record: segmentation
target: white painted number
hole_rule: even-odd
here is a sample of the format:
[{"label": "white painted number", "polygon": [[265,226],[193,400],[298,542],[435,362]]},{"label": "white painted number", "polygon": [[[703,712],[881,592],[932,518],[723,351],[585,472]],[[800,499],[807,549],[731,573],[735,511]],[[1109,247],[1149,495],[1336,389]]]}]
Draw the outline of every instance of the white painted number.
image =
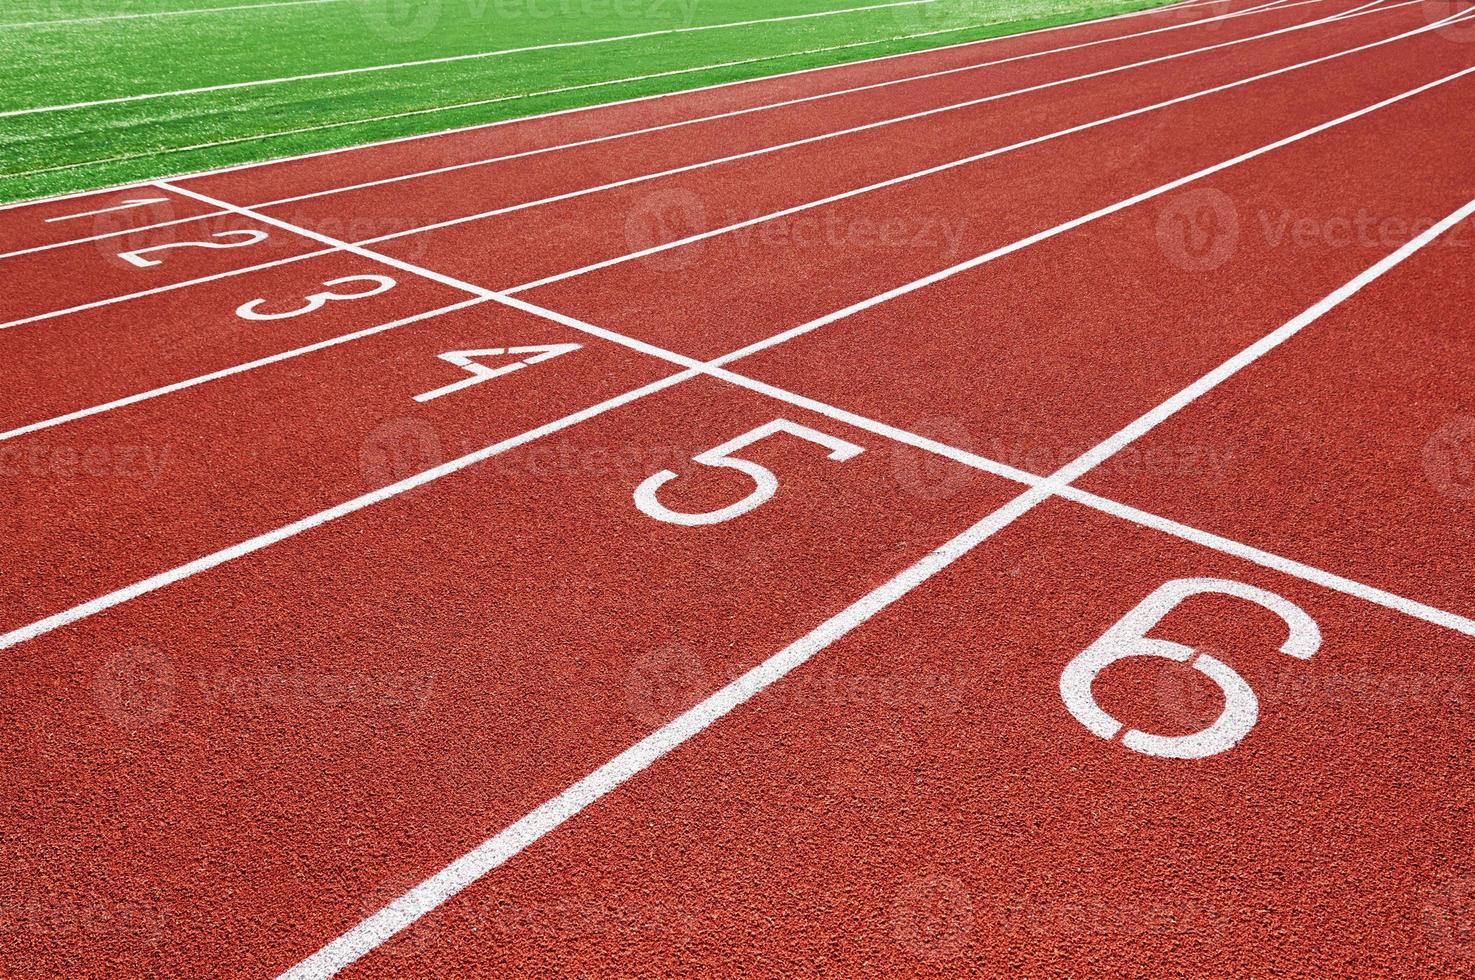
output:
[{"label": "white painted number", "polygon": [[1166,615],[1189,597],[1204,593],[1219,593],[1255,603],[1277,614],[1289,627],[1288,639],[1278,648],[1283,653],[1306,661],[1320,648],[1321,636],[1317,624],[1302,609],[1278,595],[1237,581],[1207,578],[1171,580],[1155,590],[1076,657],[1064,668],[1058,685],[1063,702],[1072,715],[1093,734],[1112,741],[1125,727],[1100,707],[1090,690],[1097,675],[1111,664],[1130,657],[1158,657],[1191,666],[1217,683],[1226,702],[1218,719],[1199,732],[1181,736],[1159,736],[1133,729],[1122,735],[1122,744],[1133,751],[1162,758],[1202,759],[1230,749],[1247,735],[1258,719],[1258,700],[1247,682],[1233,669],[1208,653],[1196,653],[1193,647],[1145,635]]},{"label": "white painted number", "polygon": [[241,305],[236,311],[237,316],[246,320],[263,321],[290,318],[316,311],[331,301],[353,300],[374,296],[393,288],[397,282],[391,277],[375,275],[354,275],[326,281],[321,285],[333,287],[355,282],[368,282],[373,284],[370,288],[357,292],[340,293],[328,291],[307,295],[305,304],[297,308],[275,313],[258,312],[257,308],[268,301],[264,299],[257,299]]},{"label": "white painted number", "polygon": [[778,489],[778,480],[770,470],[754,462],[729,455],[777,432],[782,431],[829,449],[828,458],[841,461],[850,459],[864,452],[862,448],[829,435],[783,419],[777,419],[693,457],[694,461],[703,465],[736,469],[753,480],[755,488],[748,496],[732,504],[710,512],[688,513],[671,510],[660,503],[655,494],[664,485],[678,476],[668,469],[654,474],[641,483],[634,492],[634,501],[638,509],[656,520],[686,526],[695,526],[721,523],[753,510],[772,498]]},{"label": "white painted number", "polygon": [[[452,351],[441,353],[438,357],[469,372],[472,376],[422,394],[414,396],[414,400],[422,403],[475,386],[509,373],[580,349],[582,345],[575,343]],[[473,358],[515,355],[532,355],[495,368],[477,362]]]},{"label": "white painted number", "polygon": [[269,234],[264,231],[244,229],[240,230],[212,233],[211,238],[224,239],[245,236],[244,240],[212,242],[186,241],[171,243],[118,253],[120,258],[137,267],[142,268],[160,265],[160,260],[142,258],[148,254],[178,248],[226,249],[244,247],[260,243],[268,238]]}]

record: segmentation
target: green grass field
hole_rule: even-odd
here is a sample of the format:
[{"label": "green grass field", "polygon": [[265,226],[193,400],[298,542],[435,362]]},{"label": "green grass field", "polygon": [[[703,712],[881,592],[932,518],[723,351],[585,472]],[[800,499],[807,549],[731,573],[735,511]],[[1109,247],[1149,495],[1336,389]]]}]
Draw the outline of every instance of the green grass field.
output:
[{"label": "green grass field", "polygon": [[[9,0],[0,16],[0,66],[9,82],[0,97],[0,200],[10,201],[313,151],[970,40],[1159,5],[1167,0],[936,0],[869,10],[851,10],[885,0],[189,0]],[[658,35],[399,67],[402,63],[672,30]],[[692,31],[696,27],[824,12],[832,15]],[[284,80],[297,75],[374,68],[330,77]],[[180,91],[221,85],[241,86],[209,92]],[[73,105],[147,95],[109,105]]]}]

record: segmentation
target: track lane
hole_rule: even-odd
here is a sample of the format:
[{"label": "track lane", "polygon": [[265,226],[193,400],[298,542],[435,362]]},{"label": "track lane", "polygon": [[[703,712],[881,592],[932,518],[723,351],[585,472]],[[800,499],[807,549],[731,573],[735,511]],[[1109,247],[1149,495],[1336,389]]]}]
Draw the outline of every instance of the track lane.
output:
[{"label": "track lane", "polygon": [[[192,972],[202,961],[226,971],[279,970],[383,901],[384,867],[409,880],[492,829],[832,612],[1013,494],[1011,484],[976,480],[947,501],[911,491],[911,451],[714,382],[700,379],[566,431],[566,438],[529,446],[13,649],[27,667],[5,677],[6,696],[28,710],[9,716],[4,765],[19,804],[0,816],[8,863],[18,870],[16,908],[90,908],[105,925],[89,934],[85,960],[125,972]],[[705,476],[689,457],[777,415],[857,443],[865,452],[841,462],[793,436],[773,436],[742,453],[780,475],[774,499],[729,524],[687,529],[657,522],[636,511],[630,493],[647,474],[668,466],[682,475],[659,493],[663,504],[683,510],[707,510],[747,491],[745,482]],[[0,933],[7,968],[33,973],[55,971],[77,954],[68,937],[35,927]]]},{"label": "track lane", "polygon": [[[1460,110],[1475,95],[1473,75],[1156,198],[739,360],[733,366],[745,374],[935,438],[1043,474],[1223,357],[1287,321],[1397,247],[1338,248],[1325,241],[1295,248],[1267,233],[1285,212],[1326,222],[1358,207],[1398,215],[1448,214],[1464,204],[1475,184],[1475,170],[1458,142]],[[1227,461],[1190,436],[1154,453],[1155,470],[1186,468],[1205,480],[1222,475]],[[981,310],[992,328],[980,336],[975,325]],[[1414,156],[1406,148],[1413,139],[1425,150]],[[1226,250],[1232,221],[1234,250]]]},{"label": "track lane", "polygon": [[[823,107],[796,107],[781,118],[812,117],[814,128],[828,135],[818,141],[789,147],[780,140],[766,142],[756,155],[729,159],[725,141],[695,154],[702,162],[665,167],[671,146],[689,142],[669,134],[652,145],[666,148],[660,157],[608,173],[598,168],[560,193],[577,195],[561,201],[547,196],[508,200],[509,214],[491,214],[464,206],[455,223],[378,243],[388,249],[411,248],[464,277],[507,288],[620,255],[706,227],[798,205],[1082,124],[1096,123],[1121,113],[1295,63],[1298,51],[1314,57],[1357,45],[1393,23],[1421,26],[1411,10],[1375,14],[1155,64],[1038,91],[1004,87],[998,91],[1020,94],[852,133],[830,123]],[[989,92],[955,80],[948,83],[965,102],[991,98]],[[523,168],[559,186],[559,171],[533,161]],[[938,92],[935,104],[920,113],[960,102]],[[904,114],[876,111],[874,98],[869,112],[897,120]],[[1286,15],[1285,27],[1302,23],[1293,10]],[[684,207],[660,206],[666,198],[687,202]],[[1075,75],[1057,71],[1042,84]],[[575,153],[558,158],[573,166],[580,161]]]},{"label": "track lane", "polygon": [[[421,277],[395,274],[393,288],[361,299],[331,302],[292,318],[251,321],[238,316],[237,309],[259,299],[268,313],[305,307],[305,297],[326,291],[367,292],[386,267],[351,254],[332,252],[296,263],[0,331],[0,382],[10,394],[0,412],[0,447],[20,429],[223,370],[460,302],[468,294]],[[353,277],[355,281],[324,285]]]},{"label": "track lane", "polygon": [[[524,298],[697,356],[712,355],[771,335],[1104,207],[1394,96],[1471,65],[1471,51],[1427,34],[1404,41],[1199,99],[782,218],[598,270],[526,292]],[[678,220],[692,203],[653,201],[656,211],[676,212],[681,236],[693,229]],[[726,206],[743,215],[743,205],[725,196],[696,202],[710,213]],[[1381,111],[1345,124],[1354,129],[1374,124]],[[1067,169],[1078,177],[1063,183],[1053,175]],[[1427,125],[1452,127],[1431,112]],[[1405,57],[1419,66],[1412,78]]]},{"label": "track lane", "polygon": [[[483,445],[497,442],[672,372],[671,366],[496,304],[482,304],[99,415],[0,442],[11,513],[24,516],[0,547],[9,585],[0,601],[0,633],[12,630],[365,493]],[[579,349],[454,394],[419,403],[414,397],[470,377],[465,370],[440,358],[444,352],[569,344]],[[488,368],[514,364],[524,355],[486,355]]]},{"label": "track lane", "polygon": [[1137,14],[823,68],[730,83],[695,90],[583,108],[304,157],[275,161],[186,179],[194,191],[242,203],[299,195],[341,186],[345,168],[362,179],[378,179],[486,158],[491,153],[513,152],[643,128],[691,118],[952,67],[1132,33],[1148,28],[1204,19],[1257,5],[1251,2],[1174,5]]},{"label": "track lane", "polygon": [[[1086,481],[1087,488],[1136,503],[1178,520],[1327,566],[1461,613],[1475,609],[1475,579],[1467,560],[1475,539],[1475,493],[1471,480],[1472,438],[1468,312],[1475,297],[1475,226],[1467,220],[1335,313],[1327,322],[1144,442],[1143,452],[1162,453],[1162,446],[1192,440],[1227,462],[1217,479],[1169,479],[1146,470],[1102,473]],[[1363,206],[1328,215],[1296,206],[1289,214],[1282,249],[1333,248],[1363,253],[1401,242],[1429,219],[1415,209]],[[1465,192],[1475,197],[1475,174]]]},{"label": "track lane", "polygon": [[[0,323],[9,323],[143,291],[171,287],[223,272],[281,260],[319,250],[319,246],[308,238],[234,215],[214,215],[163,228],[0,260],[11,287],[0,301]],[[58,281],[66,284],[64,292],[55,288]]]},{"label": "track lane", "polygon": [[[1475,954],[1464,929],[1472,862],[1461,832],[1470,780],[1468,640],[1060,503],[1044,506],[695,740],[345,972],[343,977],[600,972],[655,974],[749,970],[780,976],[819,966],[834,973],[1078,972],[1084,963],[1149,972],[1463,972]],[[1198,762],[1146,757],[1090,734],[1064,710],[1056,685],[1064,666],[1140,599],[1171,578],[1210,575],[1271,589],[1305,609],[1322,628],[1322,646],[1308,662],[1276,653],[1286,627],[1267,611],[1221,595],[1193,598],[1165,619],[1155,635],[1212,649],[1258,692],[1260,716],[1244,743]],[[1213,684],[1183,666],[1130,660],[1097,679],[1097,699],[1128,723],[1171,734],[1191,732],[1219,713]]]},{"label": "track lane", "polygon": [[263,208],[278,218],[310,227],[351,213],[385,226],[385,233],[432,224],[682,166],[689,166],[947,105],[1125,65],[1194,48],[1262,34],[1355,6],[1351,2],[1320,0],[1312,5],[1261,13],[1103,45],[875,89],[733,117],[497,163],[472,170],[460,170]]},{"label": "track lane", "polygon": [[0,253],[59,243],[151,224],[202,215],[210,210],[186,196],[163,192],[144,185],[41,201],[0,210]]}]

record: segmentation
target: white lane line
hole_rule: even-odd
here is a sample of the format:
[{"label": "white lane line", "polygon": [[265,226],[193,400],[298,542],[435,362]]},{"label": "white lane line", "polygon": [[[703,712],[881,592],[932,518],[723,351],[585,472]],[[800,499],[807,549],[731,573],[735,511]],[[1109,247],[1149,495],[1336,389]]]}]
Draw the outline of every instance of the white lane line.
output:
[{"label": "white lane line", "polygon": [[327,254],[338,250],[333,248],[324,248],[245,267],[231,269],[218,273],[65,308],[38,314],[6,322],[0,324],[0,330],[8,329],[146,297],[157,295],[201,284],[284,265]]},{"label": "white lane line", "polygon": [[1475,620],[1329,572],[1323,569],[1157,515],[1069,485],[1057,491],[1059,496],[1137,525],[1152,529],[1295,578],[1341,593],[1468,636],[1475,636]]},{"label": "white lane line", "polygon": [[[834,90],[595,137],[435,168],[298,195],[255,203],[251,207],[267,207],[489,165],[549,153],[720,120],[962,73],[1108,44],[1250,16],[1258,11],[1258,7],[1249,10],[1034,52]],[[1327,0],[1299,0],[1291,6],[1300,6],[1322,3]],[[721,65],[678,70],[682,72],[746,63],[731,62]],[[674,73],[668,72],[624,81],[642,80]],[[899,40],[928,35],[906,35],[886,40]],[[839,49],[829,48],[801,54]],[[880,43],[868,41],[859,44]]]},{"label": "white lane line", "polygon": [[126,210],[157,203],[167,203],[168,199],[161,197],[151,197],[126,200],[119,204],[111,206],[87,211],[70,213],[45,219],[45,223],[53,223],[73,220]]},{"label": "white lane line", "polygon": [[[1020,61],[1253,15],[1263,8],[1254,7],[1228,14],[1016,56],[920,74],[657,125],[429,169],[245,205],[254,208],[269,207],[494,164],[755,113],[902,84],[983,69]],[[188,217],[1,253],[0,259],[35,253],[190,221]],[[731,66],[772,59],[760,58],[576,86],[523,95],[458,104],[447,108],[459,108],[539,95],[553,94],[593,86],[643,80],[674,74]],[[772,57],[792,57],[799,54],[818,53],[856,46],[954,32],[950,29],[791,53]],[[280,134],[291,134],[441,110],[437,108],[284,131]],[[9,175],[19,176],[108,162],[159,155],[157,150]],[[177,148],[168,152],[206,148],[264,138],[256,135]],[[1298,0],[1290,6],[1317,4],[1327,0]]]},{"label": "white lane line", "polygon": [[[1032,93],[1281,35],[1344,22],[1351,18],[1379,14],[1381,9],[1350,15],[1338,14],[1262,34],[1181,52],[933,108],[712,159],[453,218],[364,240],[359,244],[374,244],[538,207],[796,148]],[[1428,25],[1411,32],[1185,95],[1026,141],[1002,150],[989,151],[993,155],[1164,108],[1342,57],[1432,30]],[[982,154],[942,166],[957,166],[983,158]],[[1406,0],[1386,10],[1419,4],[1425,0]],[[937,167],[921,173],[937,172]]]},{"label": "white lane line", "polygon": [[347,2],[349,0],[275,0],[270,2],[213,7],[103,15],[63,19],[40,20],[21,22],[0,23],[0,30],[32,28],[42,28],[128,20],[146,19],[232,12],[268,10],[276,8]]},{"label": "white lane line", "polygon": [[1077,228],[1281,148],[1295,143],[1475,73],[1472,66],[1365,107],[1132,196],[1094,211],[886,291],[751,344],[718,361],[724,364],[788,341],[794,338],[1029,247]]},{"label": "white lane line", "polygon": [[109,593],[0,636],[0,650],[7,649],[254,552],[399,495],[517,447],[579,423],[695,376],[697,371],[687,370],[640,387],[374,491]]},{"label": "white lane line", "polygon": [[[965,261],[753,343],[711,362],[719,367],[965,271],[1003,257],[1275,150],[1347,123],[1475,72],[1474,66],[1410,90],[1177,179]],[[110,410],[278,361],[369,335],[382,328],[373,328],[369,331],[348,334],[234,368],[186,380],[147,392],[40,421],[0,434],[0,441]],[[517,298],[401,262],[396,267],[476,295],[479,300],[494,299],[511,306],[519,302]],[[687,368],[699,362],[648,344],[635,348]],[[377,263],[385,263],[386,257],[358,246],[346,250]],[[223,207],[220,213],[235,213],[258,220],[268,220],[245,207]],[[630,347],[632,340],[609,330],[601,335],[606,339]],[[312,232],[311,238],[337,249],[343,247],[337,240]],[[516,307],[537,316],[549,315],[542,307],[523,303]],[[271,224],[300,234],[305,231],[278,219],[270,219]],[[180,192],[213,206],[220,202],[192,192]],[[589,326],[569,317],[565,324],[584,331]],[[998,473],[1008,478],[1030,482],[1017,471]]]},{"label": "white lane line", "polygon": [[927,5],[939,0],[891,0],[879,4],[717,24],[663,29],[608,37],[556,42],[464,54],[279,77],[122,96],[63,104],[0,111],[0,118],[4,118],[96,107],[274,85],[492,58],[532,52],[588,46],[667,36],[811,19],[892,8]]},{"label": "white lane line", "polygon": [[[1106,14],[1092,19],[935,47],[800,69],[792,71],[586,105],[417,134],[412,134],[340,147],[311,151],[264,160],[252,161],[172,175],[171,180],[187,180],[249,170],[273,167],[321,157],[375,150],[381,147],[506,126],[512,126],[570,114],[595,112],[650,101],[702,94],[710,91],[906,58],[920,58],[961,48],[1097,25],[1110,21],[1147,16],[1175,16],[1182,10],[1222,4],[1223,0],[1187,0],[1162,6],[1120,13]],[[151,180],[125,182],[79,191],[67,192],[0,204],[1,211],[67,200],[151,185]]]},{"label": "white lane line", "polygon": [[443,315],[488,301],[487,297],[474,297],[453,304],[284,351],[86,408],[25,425],[0,433],[0,442],[6,441],[74,421],[133,405],[255,369]]},{"label": "white lane line", "polygon": [[[453,861],[279,976],[283,980],[307,980],[334,976],[620,786],[819,653],[1046,500],[1166,418],[1251,363],[1436,237],[1426,233],[1367,271],[1292,321],[1018,496],[796,641],[639,741],[489,839]],[[1473,202],[1435,226],[1442,231],[1475,210]]]}]

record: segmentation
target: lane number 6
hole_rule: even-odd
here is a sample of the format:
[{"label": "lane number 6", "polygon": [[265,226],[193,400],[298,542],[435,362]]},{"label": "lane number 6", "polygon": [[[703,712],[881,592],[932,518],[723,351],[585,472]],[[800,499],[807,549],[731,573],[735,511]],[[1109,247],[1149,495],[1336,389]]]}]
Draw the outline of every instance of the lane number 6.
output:
[{"label": "lane number 6", "polygon": [[754,490],[741,500],[709,512],[687,513],[666,508],[657,498],[657,490],[678,476],[674,471],[664,470],[647,478],[634,491],[634,503],[641,512],[656,520],[684,526],[710,525],[724,522],[752,511],[773,497],[780,485],[776,476],[764,466],[732,454],[777,432],[784,432],[828,449],[828,459],[840,461],[848,460],[864,452],[863,448],[824,433],[780,418],[758,427],[693,457],[693,461],[708,466],[734,469],[747,475],[755,484]]},{"label": "lane number 6", "polygon": [[290,318],[316,311],[331,301],[353,300],[375,296],[392,288],[397,284],[393,278],[379,275],[353,275],[325,281],[322,285],[332,287],[355,282],[373,283],[369,288],[355,292],[336,293],[330,290],[305,296],[305,305],[282,312],[262,313],[257,310],[267,300],[258,298],[241,305],[236,311],[237,316],[245,320],[262,321]]}]

